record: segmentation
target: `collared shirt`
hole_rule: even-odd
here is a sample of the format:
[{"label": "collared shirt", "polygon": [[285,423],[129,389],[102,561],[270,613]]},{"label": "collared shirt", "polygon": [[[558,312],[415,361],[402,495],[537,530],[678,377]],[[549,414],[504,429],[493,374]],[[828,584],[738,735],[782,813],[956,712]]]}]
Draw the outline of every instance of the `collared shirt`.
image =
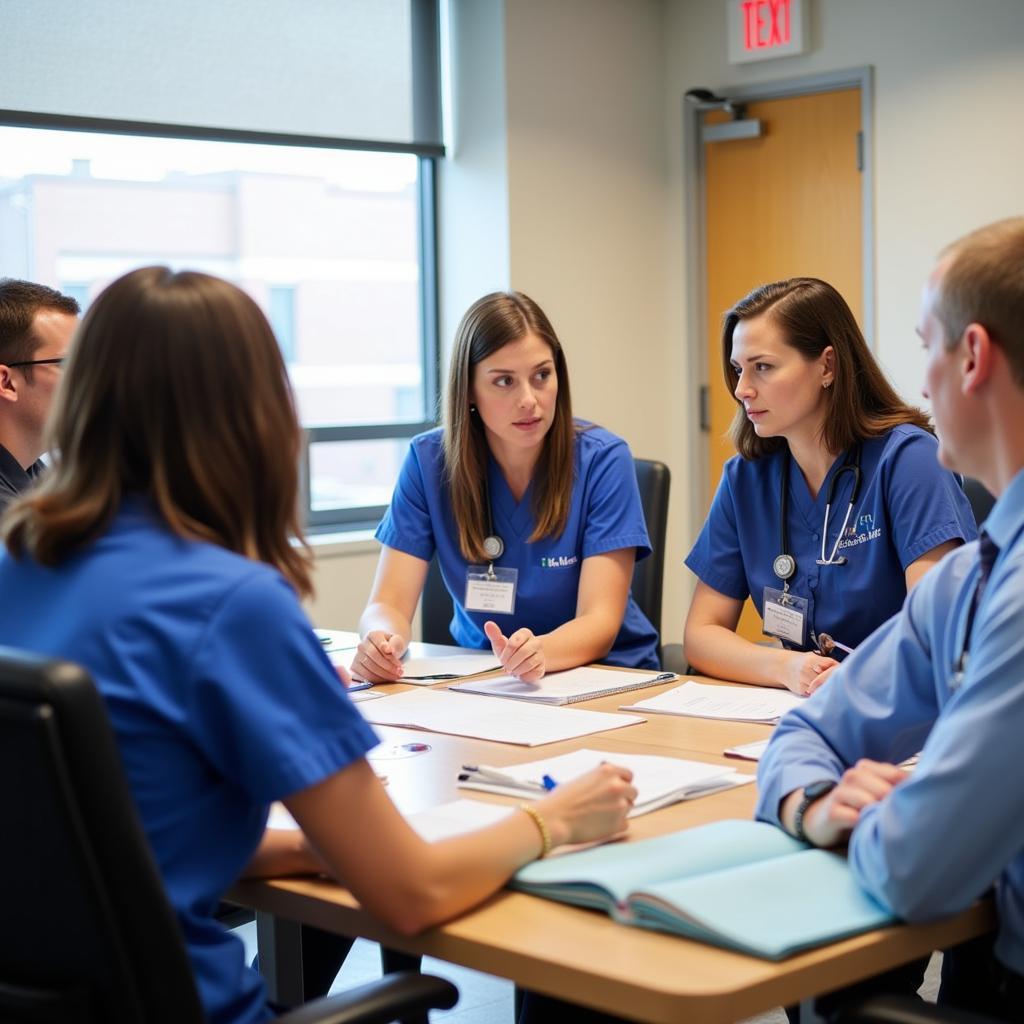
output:
[{"label": "collared shirt", "polygon": [[759,766],[758,818],[778,823],[779,805],[787,794],[820,779],[836,779],[861,757],[896,764],[921,749],[918,767],[887,798],[863,811],[850,841],[849,858],[855,876],[865,889],[900,916],[914,922],[933,919],[962,910],[994,884],[1000,923],[995,952],[1007,967],[1024,974],[1024,700],[1024,470],[1013,479],[987,519],[984,527],[1000,550],[977,610],[966,669],[958,686],[955,669],[965,642],[966,619],[980,573],[977,542],[953,551],[916,586],[901,612],[865,642],[812,698],[781,721]]},{"label": "collared shirt", "polygon": [[[911,425],[902,425],[862,443],[860,493],[841,537],[853,487],[853,471],[844,472],[836,481],[825,542],[826,558],[837,544],[836,556],[848,559],[844,565],[818,565],[829,489],[847,459],[841,454],[832,465],[816,497],[812,498],[799,466],[789,459],[788,551],[796,560],[796,575],[789,581],[791,593],[808,601],[803,644],[785,644],[793,649],[813,649],[812,631],[825,632],[844,645],[854,647],[900,609],[906,596],[905,568],[928,551],[950,540],[974,540],[977,532],[970,506],[955,476],[936,462],[937,441],[930,433]],[[773,561],[780,552],[780,516],[783,457],[781,452],[754,461],[735,456],[726,465],[707,520],[685,563],[705,584],[738,601],[750,596],[762,617],[765,586],[780,590],[783,584],[773,572]]]},{"label": "collared shirt", "polygon": [[20,464],[6,448],[0,445],[0,512],[2,512],[11,501],[31,485],[34,481],[46,468],[45,464],[38,460],[26,470]]},{"label": "collared shirt", "polygon": [[209,1024],[254,1024],[271,1018],[262,979],[245,964],[243,943],[213,918],[220,898],[248,864],[264,832],[269,804],[324,780],[364,755],[378,741],[344,691],[291,586],[272,568],[219,547],[174,536],[147,502],[129,498],[106,533],[53,568],[0,551],[0,643],[74,661],[88,668],[106,705],[129,785],[188,950]]},{"label": "collared shirt", "polygon": [[[482,625],[493,618],[507,635],[522,626],[542,635],[575,618],[582,561],[591,556],[632,547],[638,561],[651,553],[632,457],[626,442],[604,429],[579,422],[574,454],[574,477],[567,528],[560,536],[529,541],[535,525],[532,484],[517,502],[494,458],[489,458],[488,481],[494,528],[506,547],[494,565],[518,570],[515,611],[508,615],[468,611],[464,606],[468,563],[461,553],[445,475],[441,430],[433,430],[413,438],[390,505],[375,534],[384,545],[428,561],[437,551],[441,572],[455,606],[450,634],[462,647],[490,649]],[[622,667],[657,667],[657,633],[629,594],[621,628],[605,661]]]}]

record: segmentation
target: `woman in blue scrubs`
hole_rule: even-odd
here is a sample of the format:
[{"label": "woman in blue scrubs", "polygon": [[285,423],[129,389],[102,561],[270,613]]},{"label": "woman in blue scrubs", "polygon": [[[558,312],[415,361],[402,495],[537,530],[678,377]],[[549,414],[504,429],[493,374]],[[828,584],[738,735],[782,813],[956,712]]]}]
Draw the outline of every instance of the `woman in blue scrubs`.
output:
[{"label": "woman in blue scrubs", "polygon": [[[937,444],[924,413],[901,402],[870,353],[848,305],[830,284],[811,278],[798,278],[758,287],[726,313],[723,335],[724,380],[739,405],[731,433],[739,453],[726,464],[707,521],[685,563],[699,578],[685,627],[685,654],[694,668],[718,678],[785,687],[804,695],[820,687],[843,656],[900,609],[908,591],[946,552],[977,535],[973,515],[956,477],[937,464]],[[751,595],[768,634],[782,640],[783,648],[749,642],[735,633],[743,602]]]},{"label": "woman in blue scrubs", "polygon": [[628,667],[656,667],[658,636],[629,593],[635,560],[651,554],[629,446],[606,430],[573,419],[566,362],[560,342],[542,309],[520,292],[485,295],[467,311],[457,331],[450,367],[443,428],[413,438],[390,506],[375,535],[384,545],[370,599],[361,621],[363,639],[352,665],[356,675],[375,681],[401,678],[401,658],[411,636],[411,623],[434,552],[455,606],[450,632],[459,646],[492,649],[507,673],[532,682],[547,672],[597,661]]},{"label": "woman in blue scrubs", "polygon": [[[364,756],[378,740],[348,697],[298,601],[311,592],[310,563],[296,520],[300,434],[283,358],[268,323],[253,301],[236,287],[207,275],[150,267],[118,279],[96,299],[80,327],[55,404],[55,465],[44,481],[7,510],[0,567],[0,643],[78,662],[90,671],[106,706],[140,818],[186,944],[206,1018],[212,1024],[253,1024],[273,1017],[260,976],[245,965],[243,943],[213,918],[223,892],[240,876],[329,871],[342,878],[363,906],[391,928],[410,934],[471,907],[502,887],[518,867],[558,844],[607,838],[624,828],[635,793],[626,771],[606,765],[489,827],[434,844],[423,841],[402,818]],[[282,799],[304,831],[266,832],[269,803]]]}]

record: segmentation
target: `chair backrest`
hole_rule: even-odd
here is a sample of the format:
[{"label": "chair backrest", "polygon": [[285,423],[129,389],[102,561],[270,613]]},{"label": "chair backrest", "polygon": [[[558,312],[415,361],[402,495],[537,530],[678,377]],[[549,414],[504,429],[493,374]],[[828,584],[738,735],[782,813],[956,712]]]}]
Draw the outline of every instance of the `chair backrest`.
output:
[{"label": "chair backrest", "polygon": [[635,565],[631,588],[633,598],[661,637],[661,629],[665,550],[671,477],[669,467],[658,460],[634,459],[640,497],[652,549],[651,555]]},{"label": "chair backrest", "polygon": [[995,503],[996,499],[984,486],[980,481],[969,477],[963,477],[963,489],[972,509],[976,523],[979,527],[990,513]]},{"label": "chair backrest", "polygon": [[[631,588],[632,594],[638,605],[660,634],[661,626],[665,539],[668,519],[668,507],[670,484],[670,471],[664,463],[652,460],[634,459],[641,502],[652,547],[652,555],[635,565]],[[421,634],[423,641],[429,643],[450,644],[454,642],[448,629],[453,615],[453,602],[442,578],[436,554],[430,564],[422,596],[421,611]]]},{"label": "chair backrest", "polygon": [[6,824],[0,850],[0,1020],[89,1024],[196,1024],[204,1020],[182,936],[143,832],[123,773],[117,746],[101,700],[86,671],[74,665],[0,647],[0,801]]}]

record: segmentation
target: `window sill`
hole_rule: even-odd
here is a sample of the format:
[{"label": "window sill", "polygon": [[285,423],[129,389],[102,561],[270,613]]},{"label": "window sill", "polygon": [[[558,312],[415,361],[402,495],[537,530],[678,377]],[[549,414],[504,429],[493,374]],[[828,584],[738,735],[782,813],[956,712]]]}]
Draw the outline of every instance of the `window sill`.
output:
[{"label": "window sill", "polygon": [[306,539],[316,559],[324,559],[346,557],[379,553],[380,543],[375,539],[373,530],[354,530],[307,534]]}]

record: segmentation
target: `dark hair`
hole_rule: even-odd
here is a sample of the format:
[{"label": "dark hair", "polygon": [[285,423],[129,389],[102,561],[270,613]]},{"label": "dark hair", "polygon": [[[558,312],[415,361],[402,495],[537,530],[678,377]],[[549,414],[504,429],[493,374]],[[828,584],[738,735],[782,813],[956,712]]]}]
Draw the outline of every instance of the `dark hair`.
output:
[{"label": "dark hair", "polygon": [[545,439],[535,472],[532,503],[536,525],[529,542],[563,533],[568,519],[574,474],[574,427],[567,369],[563,349],[549,320],[539,306],[527,296],[516,291],[491,293],[476,301],[465,314],[457,330],[451,358],[444,414],[444,457],[450,497],[462,554],[470,561],[487,559],[482,546],[486,533],[487,514],[481,482],[487,472],[488,446],[482,422],[470,411],[473,367],[506,345],[534,332],[551,348],[558,385],[554,419]]},{"label": "dark hair", "polygon": [[725,385],[739,406],[731,428],[731,437],[740,455],[753,460],[783,449],[787,443],[783,437],[758,437],[735,392],[739,377],[732,365],[733,334],[738,323],[767,313],[784,334],[786,342],[808,361],[816,360],[829,345],[833,348],[835,361],[832,387],[824,391],[827,408],[822,430],[822,442],[830,452],[841,452],[864,438],[878,436],[901,424],[912,424],[931,431],[928,417],[918,408],[903,403],[870,352],[854,316],[844,299],[830,284],[815,278],[799,277],[757,287],[725,313],[722,344]]},{"label": "dark hair", "polygon": [[55,399],[51,430],[56,453],[53,470],[38,487],[10,507],[5,523],[7,548],[17,557],[26,552],[43,564],[54,565],[105,531],[127,493],[146,494],[171,530],[183,537],[207,541],[278,568],[303,595],[311,592],[308,549],[292,545],[289,534],[299,535],[297,460],[301,440],[285,366],[271,327],[253,300],[234,285],[204,274],[151,267],[132,272],[115,281],[98,297],[83,320]]},{"label": "dark hair", "polygon": [[935,312],[945,331],[947,348],[955,347],[969,323],[980,323],[1005,353],[1017,384],[1024,387],[1024,216],[1001,220],[970,233],[948,247],[942,254],[946,265],[939,282]]},{"label": "dark hair", "polygon": [[[42,310],[50,310],[76,316],[80,313],[80,306],[75,299],[47,286],[27,281],[4,277],[0,281],[0,364],[31,360],[40,343],[32,333],[33,322],[37,313]],[[31,367],[23,367],[23,374],[31,381]]]}]

